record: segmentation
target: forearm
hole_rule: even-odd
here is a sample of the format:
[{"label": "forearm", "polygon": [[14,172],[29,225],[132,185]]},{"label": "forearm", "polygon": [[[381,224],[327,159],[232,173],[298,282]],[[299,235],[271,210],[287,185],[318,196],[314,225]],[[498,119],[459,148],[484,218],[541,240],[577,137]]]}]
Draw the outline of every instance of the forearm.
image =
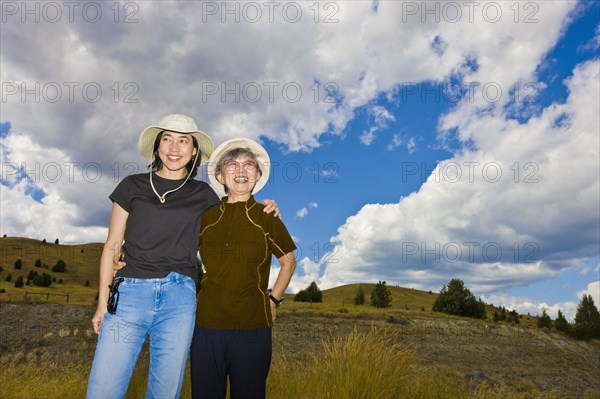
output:
[{"label": "forearm", "polygon": [[280,260],[281,267],[272,290],[272,295],[277,298],[281,298],[282,297],[290,282],[294,272],[296,265],[296,261],[293,253],[289,253],[278,259]]},{"label": "forearm", "polygon": [[113,270],[114,258],[120,251],[121,243],[116,240],[111,240],[110,238],[106,242],[103,249],[100,261],[98,306],[106,306],[109,294],[109,286],[112,282],[113,276]]}]

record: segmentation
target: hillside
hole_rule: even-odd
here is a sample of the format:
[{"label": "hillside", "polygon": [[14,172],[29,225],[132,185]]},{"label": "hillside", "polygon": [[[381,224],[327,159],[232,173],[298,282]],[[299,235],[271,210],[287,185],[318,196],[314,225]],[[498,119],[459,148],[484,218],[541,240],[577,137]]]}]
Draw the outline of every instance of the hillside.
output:
[{"label": "hillside", "polygon": [[[0,290],[4,289],[5,293],[0,293],[0,300],[7,301],[17,301],[24,300],[26,290],[29,298],[53,302],[66,303],[66,296],[42,295],[47,293],[65,295],[69,294],[69,303],[90,304],[94,303],[97,291],[99,262],[103,244],[97,243],[70,245],[47,243],[33,239],[13,237],[1,237],[0,242]],[[39,287],[31,285],[20,288],[14,288],[14,282],[19,275],[26,277],[31,270],[38,272],[38,274],[47,273],[55,280],[49,287]],[[52,268],[60,258],[66,263],[66,271],[62,273],[51,272]],[[21,259],[23,265],[20,270],[15,269],[14,264],[17,259]],[[38,259],[47,266],[38,268],[34,266]],[[11,282],[5,282],[6,278],[9,274],[13,275]],[[58,283],[62,278],[63,284]],[[89,286],[84,285],[89,281]]]}]

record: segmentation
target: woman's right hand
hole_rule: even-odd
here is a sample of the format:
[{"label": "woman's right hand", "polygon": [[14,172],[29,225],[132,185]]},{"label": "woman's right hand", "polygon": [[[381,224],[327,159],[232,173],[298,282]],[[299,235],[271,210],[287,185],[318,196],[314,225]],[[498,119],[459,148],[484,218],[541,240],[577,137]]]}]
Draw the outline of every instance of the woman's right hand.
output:
[{"label": "woman's right hand", "polygon": [[124,261],[125,255],[122,251],[120,254],[114,256],[113,259],[113,278],[116,276],[117,272],[125,266],[126,266],[126,262]]},{"label": "woman's right hand", "polygon": [[100,334],[102,323],[104,316],[107,311],[106,306],[106,304],[102,305],[99,305],[92,319],[93,328],[95,333],[98,335]]}]

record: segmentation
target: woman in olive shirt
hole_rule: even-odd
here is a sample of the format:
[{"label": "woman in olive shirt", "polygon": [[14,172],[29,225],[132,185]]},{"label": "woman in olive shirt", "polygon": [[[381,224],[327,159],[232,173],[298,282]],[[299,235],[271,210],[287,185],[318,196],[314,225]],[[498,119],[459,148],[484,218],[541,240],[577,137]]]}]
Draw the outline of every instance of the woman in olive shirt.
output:
[{"label": "woman in olive shirt", "polygon": [[[200,254],[205,270],[197,300],[196,324],[191,349],[192,397],[197,398],[225,398],[227,377],[229,377],[231,398],[263,398],[271,359],[271,328],[275,319],[276,309],[283,300],[283,294],[291,279],[296,263],[293,253],[296,247],[285,226],[279,218],[263,213],[263,206],[255,201],[253,195],[265,185],[269,175],[269,158],[263,147],[250,139],[231,139],[215,149],[208,166],[214,166],[214,173],[208,173],[216,192],[226,194],[219,206],[206,211],[202,219],[200,238]],[[271,293],[267,292],[272,254],[278,258],[281,268]]]}]

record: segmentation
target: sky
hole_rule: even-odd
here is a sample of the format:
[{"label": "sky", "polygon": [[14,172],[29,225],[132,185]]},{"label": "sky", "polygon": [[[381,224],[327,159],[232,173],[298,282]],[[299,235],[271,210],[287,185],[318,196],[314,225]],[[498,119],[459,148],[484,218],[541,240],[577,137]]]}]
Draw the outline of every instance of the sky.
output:
[{"label": "sky", "polygon": [[[170,113],[190,114],[216,144],[240,135],[261,141],[271,156],[271,176],[257,199],[276,199],[287,227],[296,242],[298,265],[288,291],[294,293],[315,281],[322,290],[350,283],[378,283],[437,292],[453,278],[460,278],[475,295],[492,304],[535,315],[545,310],[555,318],[559,309],[571,320],[583,295],[589,293],[600,306],[600,7],[597,1],[479,1],[475,2],[351,1],[244,2],[180,1],[1,2],[0,36],[1,125],[0,234],[73,243],[103,242],[106,238],[110,207],[108,196],[120,180],[129,174],[146,172],[147,162],[137,152],[138,133]],[[279,269],[276,261],[271,270],[271,284]]]}]

